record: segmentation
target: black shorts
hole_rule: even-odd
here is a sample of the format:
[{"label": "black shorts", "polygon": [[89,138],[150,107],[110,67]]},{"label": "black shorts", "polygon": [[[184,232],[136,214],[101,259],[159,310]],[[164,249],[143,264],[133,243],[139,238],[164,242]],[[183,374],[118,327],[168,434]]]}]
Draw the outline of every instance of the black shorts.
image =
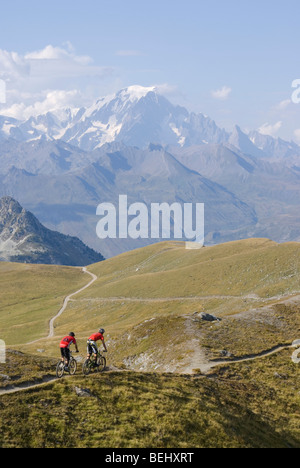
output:
[{"label": "black shorts", "polygon": [[70,352],[69,348],[60,348],[61,350],[61,354],[62,358],[64,358],[68,360],[70,360]]},{"label": "black shorts", "polygon": [[96,343],[93,341],[88,340],[87,345],[87,353],[90,354],[98,354],[98,349]]}]

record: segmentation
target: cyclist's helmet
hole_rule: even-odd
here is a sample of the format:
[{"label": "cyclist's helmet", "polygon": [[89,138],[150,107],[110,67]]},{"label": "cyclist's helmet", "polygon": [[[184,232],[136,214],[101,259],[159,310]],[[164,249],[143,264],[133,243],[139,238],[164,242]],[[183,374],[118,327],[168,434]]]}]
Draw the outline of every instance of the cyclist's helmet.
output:
[{"label": "cyclist's helmet", "polygon": [[105,331],[102,327],[99,331],[100,334],[101,332],[102,336],[105,332]]},{"label": "cyclist's helmet", "polygon": [[71,333],[70,331],[69,336],[74,337],[75,337],[75,335],[72,331]]}]

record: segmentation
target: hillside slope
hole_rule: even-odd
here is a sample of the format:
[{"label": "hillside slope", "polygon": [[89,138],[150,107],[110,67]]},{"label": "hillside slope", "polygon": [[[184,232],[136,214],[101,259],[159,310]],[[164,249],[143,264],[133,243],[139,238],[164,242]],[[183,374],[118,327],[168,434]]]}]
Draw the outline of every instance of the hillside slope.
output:
[{"label": "hillside slope", "polygon": [[62,304],[64,299],[70,292],[75,291],[87,284],[89,280],[83,273],[81,269],[63,266],[41,265],[35,265],[0,262],[0,338],[5,341],[6,345],[15,345],[22,349],[25,343],[41,338],[41,343],[37,344],[34,349],[42,347],[49,332],[49,320],[56,315]]},{"label": "hillside slope", "polygon": [[[245,366],[241,364],[222,369],[210,377],[187,376],[123,372],[94,375],[87,379],[80,375],[18,393],[0,396],[1,419],[0,424],[0,447],[5,448],[21,447],[28,448],[162,448],[298,448],[300,443],[299,422],[299,397],[295,391],[298,382],[297,369],[289,365],[289,356],[285,354],[279,357],[264,360],[264,365],[252,364]],[[1,368],[2,373],[32,373],[33,368],[38,376],[53,372],[54,363],[40,358],[9,354],[7,366]],[[286,375],[285,380],[274,376],[274,365],[279,375]],[[8,385],[17,380],[14,375]],[[3,385],[0,378],[0,390]]]},{"label": "hillside slope", "polygon": [[[278,244],[266,239],[253,239],[225,244],[194,251],[185,250],[185,244],[173,242],[154,245],[90,266],[89,270],[98,276],[98,280],[88,289],[74,298],[65,312],[56,322],[56,336],[63,334],[71,323],[76,331],[83,349],[90,333],[102,326],[107,329],[111,363],[131,369],[192,373],[194,369],[206,369],[210,360],[259,354],[282,344],[290,344],[298,338],[300,327],[299,302],[299,281],[300,277],[299,258],[300,245],[296,243]],[[222,320],[211,324],[201,319],[201,312],[213,314]],[[55,343],[55,338],[44,345],[51,355]]]},{"label": "hillside slope", "polygon": [[[254,447],[269,448],[300,447],[299,419],[298,368],[291,358],[292,350],[277,347],[299,339],[300,326],[299,255],[300,244],[294,243],[280,245],[266,239],[253,239],[191,251],[185,250],[184,243],[172,242],[153,245],[88,267],[98,278],[88,289],[72,298],[63,314],[54,323],[54,338],[47,339],[50,318],[56,316],[65,296],[87,284],[87,277],[77,268],[0,263],[0,296],[1,300],[0,335],[8,344],[6,364],[0,364],[0,447],[165,447]],[[81,363],[85,357],[87,336],[104,325],[108,350],[108,372],[82,377]],[[77,376],[53,382],[60,338],[71,330],[75,331],[80,351]],[[208,322],[202,320],[200,312],[214,313],[222,321]],[[107,415],[98,431],[98,420],[103,416],[103,407]],[[4,393],[13,387],[22,389],[14,393]],[[22,414],[23,424],[17,424]],[[41,337],[39,342],[27,344]],[[278,352],[266,355],[272,349]]]}]

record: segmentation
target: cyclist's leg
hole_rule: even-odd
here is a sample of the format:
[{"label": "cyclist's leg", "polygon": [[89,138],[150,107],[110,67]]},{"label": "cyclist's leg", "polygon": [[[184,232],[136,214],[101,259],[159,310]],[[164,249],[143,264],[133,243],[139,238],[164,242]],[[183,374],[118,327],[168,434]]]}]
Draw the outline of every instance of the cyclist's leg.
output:
[{"label": "cyclist's leg", "polygon": [[97,362],[98,350],[96,343],[94,341],[90,341],[89,344],[89,350],[90,356],[93,355],[94,361],[95,366]]},{"label": "cyclist's leg", "polygon": [[62,359],[61,359],[65,366],[66,367],[68,367],[68,361],[67,348],[61,348],[61,353]]},{"label": "cyclist's leg", "polygon": [[87,359],[90,359],[92,354],[93,354],[93,350],[92,345],[90,341],[87,341]]},{"label": "cyclist's leg", "polygon": [[61,361],[64,362],[65,360],[64,348],[60,348],[61,356]]},{"label": "cyclist's leg", "polygon": [[69,348],[65,348],[65,365],[67,369],[69,366],[71,356]]}]

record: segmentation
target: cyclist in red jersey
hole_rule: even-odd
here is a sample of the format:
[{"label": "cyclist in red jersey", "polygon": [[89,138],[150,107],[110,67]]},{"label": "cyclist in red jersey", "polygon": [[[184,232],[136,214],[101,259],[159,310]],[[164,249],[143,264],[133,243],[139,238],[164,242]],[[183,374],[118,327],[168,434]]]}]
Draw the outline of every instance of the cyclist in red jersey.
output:
[{"label": "cyclist in red jersey", "polygon": [[95,360],[96,362],[98,353],[98,348],[96,343],[101,340],[104,348],[104,351],[107,352],[107,348],[104,340],[104,336],[105,330],[100,328],[99,332],[91,335],[87,342],[87,358],[90,359],[91,355],[94,354]]},{"label": "cyclist in red jersey", "polygon": [[65,370],[68,370],[70,359],[70,347],[73,343],[74,344],[76,349],[77,354],[79,352],[77,344],[75,337],[75,334],[71,331],[70,334],[62,339],[60,346],[62,361],[63,362],[65,362]]}]

